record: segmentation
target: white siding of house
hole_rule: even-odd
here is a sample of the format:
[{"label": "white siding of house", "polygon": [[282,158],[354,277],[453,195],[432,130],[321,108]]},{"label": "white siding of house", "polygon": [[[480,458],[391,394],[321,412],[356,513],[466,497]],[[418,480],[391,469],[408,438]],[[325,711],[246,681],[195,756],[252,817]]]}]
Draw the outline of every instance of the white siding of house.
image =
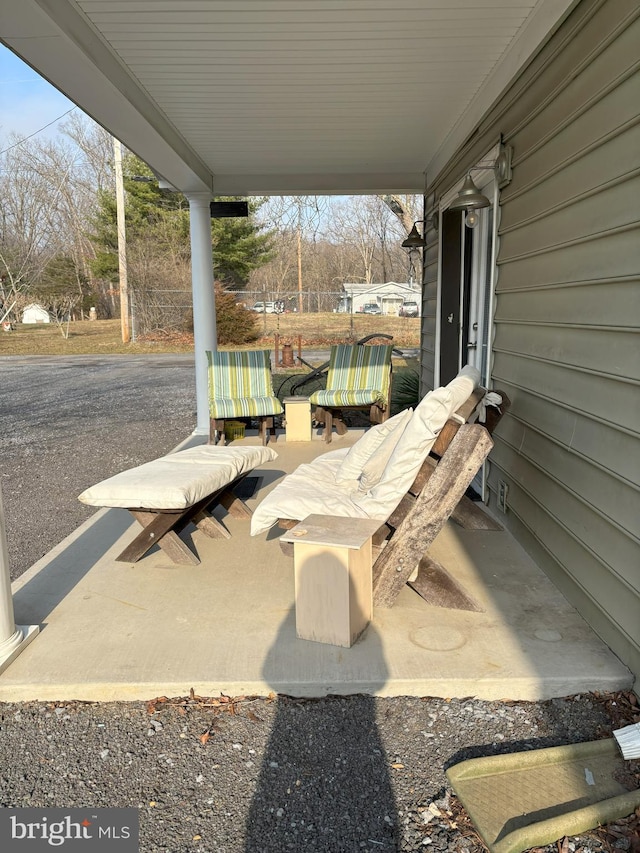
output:
[{"label": "white siding of house", "polygon": [[[583,0],[519,79],[485,117],[472,141],[454,158],[431,189],[430,206],[501,136],[514,150],[512,183],[502,191],[492,366],[493,387],[505,388],[513,403],[509,414],[500,424],[491,458],[489,482],[493,500],[499,479],[509,484],[506,524],[606,642],[638,676],[640,672],[640,351],[638,335],[640,314],[640,6],[631,0]],[[433,387],[437,247],[426,250],[423,339],[423,385]]]}]

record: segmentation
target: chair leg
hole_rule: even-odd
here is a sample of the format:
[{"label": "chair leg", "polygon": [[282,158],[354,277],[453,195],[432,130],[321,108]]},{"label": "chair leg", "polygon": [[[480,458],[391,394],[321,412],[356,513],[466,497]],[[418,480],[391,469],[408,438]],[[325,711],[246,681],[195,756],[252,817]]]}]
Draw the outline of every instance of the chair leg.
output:
[{"label": "chair leg", "polygon": [[218,444],[225,445],[224,419],[220,419],[210,418],[209,444]]},{"label": "chair leg", "polygon": [[378,424],[382,423],[388,419],[390,415],[390,408],[388,404],[384,409],[380,408],[377,404],[373,404],[370,409],[370,422],[373,424]]},{"label": "chair leg", "polygon": [[274,416],[263,416],[259,418],[259,433],[263,445],[267,445],[271,435],[275,441],[276,433],[274,420]]},{"label": "chair leg", "polygon": [[331,443],[332,439],[333,421],[333,412],[329,409],[324,409],[324,431],[323,435],[326,443]]},{"label": "chair leg", "polygon": [[333,423],[334,426],[338,435],[344,435],[348,432],[348,428],[345,422],[342,409],[337,409],[332,411]]}]

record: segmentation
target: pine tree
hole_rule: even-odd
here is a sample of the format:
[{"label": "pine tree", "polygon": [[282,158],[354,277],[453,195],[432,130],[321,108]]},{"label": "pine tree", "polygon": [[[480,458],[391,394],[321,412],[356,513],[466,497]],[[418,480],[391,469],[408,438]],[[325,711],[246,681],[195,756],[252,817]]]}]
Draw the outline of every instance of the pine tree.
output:
[{"label": "pine tree", "polygon": [[[184,194],[162,191],[148,167],[138,158],[128,153],[123,160],[124,183],[126,196],[125,220],[128,249],[140,241],[155,241],[160,254],[167,251],[174,261],[178,256],[187,261],[190,255],[189,230],[189,206]],[[270,233],[263,231],[253,217],[265,200],[255,199],[249,202],[250,217],[212,220],[212,240],[215,278],[228,288],[239,289],[247,284],[251,271],[265,264],[272,258]],[[98,194],[99,206],[91,237],[96,249],[96,257],[92,264],[93,275],[115,282],[118,277],[117,234],[115,192],[104,191]],[[235,200],[232,196],[218,200]],[[140,177],[147,178],[147,182],[135,179]]]}]

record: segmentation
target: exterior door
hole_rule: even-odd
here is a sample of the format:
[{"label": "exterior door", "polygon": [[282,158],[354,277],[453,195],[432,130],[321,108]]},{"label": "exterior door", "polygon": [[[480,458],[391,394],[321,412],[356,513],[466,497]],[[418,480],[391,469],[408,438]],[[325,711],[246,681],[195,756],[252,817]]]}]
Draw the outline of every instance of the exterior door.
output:
[{"label": "exterior door", "polygon": [[459,211],[444,210],[442,218],[442,224],[440,308],[440,368],[439,385],[445,385],[455,377],[459,370],[467,361],[463,356],[469,340],[469,319],[471,264],[473,248],[473,234],[464,224],[464,215]]},{"label": "exterior door", "polygon": [[[466,227],[464,213],[444,208],[442,215],[439,342],[439,385],[447,384],[466,363],[478,368],[481,383],[484,387],[490,387],[490,358],[492,295],[493,280],[494,212],[492,206],[478,211],[479,221],[475,228]],[[483,501],[486,496],[486,469],[484,465],[471,485],[473,490]],[[481,189],[491,199],[495,196],[492,180]]]},{"label": "exterior door", "polygon": [[490,367],[489,359],[491,328],[491,310],[493,218],[493,208],[489,207],[478,212],[480,221],[473,230],[464,225],[464,214],[459,211],[443,210],[442,221],[439,341],[439,385],[447,384],[466,363],[471,364],[479,370],[482,384],[488,387]]}]

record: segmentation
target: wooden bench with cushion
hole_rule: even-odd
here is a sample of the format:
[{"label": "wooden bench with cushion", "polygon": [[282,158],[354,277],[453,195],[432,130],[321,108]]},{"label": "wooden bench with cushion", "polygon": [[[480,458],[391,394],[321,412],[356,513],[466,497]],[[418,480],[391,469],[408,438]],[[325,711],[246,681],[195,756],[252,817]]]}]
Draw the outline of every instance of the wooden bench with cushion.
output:
[{"label": "wooden bench with cushion", "polygon": [[240,446],[226,447],[204,445],[173,453],[117,474],[85,490],[78,498],[81,502],[92,506],[126,508],[144,528],[115,560],[123,562],[136,562],[156,543],[175,563],[197,565],[200,560],[179,537],[179,533],[191,522],[207,535],[214,538],[230,538],[228,531],[210,512],[219,504],[233,516],[250,519],[252,513],[234,492],[235,488],[255,467],[278,458],[275,451],[267,447]]},{"label": "wooden bench with cushion", "polygon": [[[276,524],[286,529],[313,513],[349,518],[380,519],[380,529],[373,539],[375,563],[373,577],[374,604],[391,607],[399,592],[425,557],[430,544],[450,516],[470,527],[495,527],[495,523],[463,495],[493,446],[490,433],[508,402],[503,395],[478,388],[478,372],[467,366],[449,385],[431,392],[419,403],[414,412],[408,410],[371,429],[352,448],[325,453],[309,464],[301,466],[274,489],[257,508],[252,518],[251,531],[253,536]],[[475,418],[477,408],[486,408],[486,424],[467,423]],[[423,571],[411,585],[422,595]]]}]

